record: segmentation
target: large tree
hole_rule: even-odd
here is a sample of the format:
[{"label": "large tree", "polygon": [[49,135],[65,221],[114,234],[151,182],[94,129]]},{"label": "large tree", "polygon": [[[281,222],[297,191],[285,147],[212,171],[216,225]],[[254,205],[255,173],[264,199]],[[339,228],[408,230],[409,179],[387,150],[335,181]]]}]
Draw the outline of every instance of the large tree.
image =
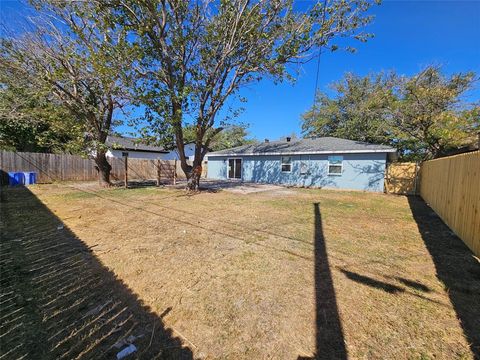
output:
[{"label": "large tree", "polygon": [[65,152],[76,153],[80,151],[83,141],[83,128],[71,115],[67,108],[55,99],[49,91],[40,91],[40,87],[36,85],[36,79],[30,77],[20,69],[5,66],[4,62],[0,62],[0,148],[15,151],[46,152]]},{"label": "large tree", "polygon": [[[242,123],[233,123],[225,126],[219,133],[215,127],[208,130],[217,133],[212,138],[209,144],[208,151],[217,151],[243,145],[254,143],[256,139],[250,138],[247,129],[249,125]],[[132,134],[140,137],[145,143],[163,147],[167,149],[172,149],[176,148],[175,141],[175,134],[171,132],[172,129],[167,127],[162,129],[156,128],[157,131],[152,132],[150,127],[145,125],[142,117],[133,119],[127,123],[136,130]],[[196,142],[196,128],[192,125],[183,126],[183,134],[184,144],[191,144]]]},{"label": "large tree", "polygon": [[318,94],[315,103],[310,110],[302,115],[304,136],[335,136],[349,139],[390,145],[396,147],[404,160],[422,160],[437,157],[452,149],[465,144],[479,131],[479,105],[465,103],[462,99],[462,95],[473,87],[475,77],[474,73],[456,74],[449,76],[443,75],[438,67],[430,66],[416,75],[408,77],[392,73],[373,74],[363,77],[348,73],[345,78],[333,84],[334,95],[330,97],[323,93]]},{"label": "large tree", "polygon": [[253,139],[248,137],[246,126],[239,124],[227,126],[213,138],[210,144],[210,149],[213,151],[217,151],[225,149],[232,148],[248,144],[254,143],[256,141]]},{"label": "large tree", "polygon": [[[200,178],[198,169],[211,142],[230,120],[238,115],[238,108],[232,107],[231,96],[238,96],[241,88],[268,76],[277,81],[294,78],[295,72],[299,65],[314,58],[321,47],[335,49],[339,46],[333,42],[337,36],[352,37],[364,42],[370,35],[360,31],[372,19],[366,13],[372,2],[368,0],[328,0],[310,3],[306,9],[295,8],[292,0],[256,1],[242,0],[216,1],[120,0],[105,1],[105,7],[111,10],[110,22],[119,23],[134,34],[132,46],[139,51],[139,60],[134,67],[138,76],[136,97],[140,103],[146,106],[151,135],[162,135],[167,128],[171,128],[179,151],[182,168],[189,178],[189,188],[196,189]],[[195,155],[192,169],[187,163],[184,151],[185,138],[184,129],[192,126],[195,130]]]},{"label": "large tree", "polygon": [[[227,125],[222,131],[217,133],[211,140],[208,150],[215,151],[236,147],[252,143],[256,140],[251,139],[248,137],[247,126],[246,124],[233,124],[231,125]],[[196,139],[196,131],[195,127],[192,126],[188,127],[184,127],[184,139],[186,143],[194,143]],[[210,131],[217,131],[213,127]]]},{"label": "large tree", "polygon": [[405,142],[413,144],[411,157],[407,150],[406,155],[413,159],[423,160],[437,157],[454,148],[461,146],[480,130],[480,119],[478,115],[478,105],[465,103],[462,98],[468,90],[472,89],[475,79],[475,74],[471,72],[454,74],[450,76],[443,75],[438,67],[430,66],[413,77],[399,77],[396,99],[391,108],[389,120],[392,125],[393,137],[401,143]]},{"label": "large tree", "polygon": [[28,31],[19,34],[18,30],[12,31],[13,35],[1,38],[1,60],[4,65],[21,70],[35,80],[39,92],[47,91],[52,93],[60,104],[69,110],[70,114],[85,131],[87,143],[85,151],[93,154],[99,174],[99,180],[104,187],[109,185],[111,167],[107,160],[105,142],[108,134],[112,129],[115,111],[123,107],[126,102],[126,93],[124,85],[125,76],[128,72],[129,47],[125,46],[127,34],[121,27],[96,21],[103,16],[98,2],[60,2],[52,1],[31,1],[43,16],[35,19]]},{"label": "large tree", "polygon": [[332,84],[331,88],[335,95],[331,97],[322,92],[317,92],[314,104],[311,109],[302,115],[302,129],[305,136],[334,136],[354,140],[375,143],[390,143],[390,130],[385,118],[390,105],[393,99],[392,90],[394,83],[394,75],[385,73],[377,74],[361,77],[348,72],[343,79]]}]

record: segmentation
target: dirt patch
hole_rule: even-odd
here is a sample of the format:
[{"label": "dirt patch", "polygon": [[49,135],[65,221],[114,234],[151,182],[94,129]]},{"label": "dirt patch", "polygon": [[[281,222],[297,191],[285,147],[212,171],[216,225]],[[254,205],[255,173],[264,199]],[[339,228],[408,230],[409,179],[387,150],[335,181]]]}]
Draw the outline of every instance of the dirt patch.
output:
[{"label": "dirt patch", "polygon": [[230,192],[236,194],[249,194],[263,192],[274,191],[283,192],[287,193],[289,191],[286,188],[279,185],[268,184],[250,183],[245,183],[240,181],[230,180],[232,181],[220,180],[208,180],[206,179],[201,181],[201,188],[205,190],[225,191]]},{"label": "dirt patch", "polygon": [[[35,196],[29,201],[36,206],[24,207],[25,197],[8,193],[9,202],[2,209],[2,224],[8,231],[8,253],[2,249],[2,263],[13,273],[22,268],[26,277],[21,283],[28,299],[34,294],[50,294],[47,302],[60,297],[54,308],[66,315],[58,326],[48,318],[51,309],[40,300],[17,305],[38,329],[47,329],[34,343],[23,345],[27,355],[38,346],[43,351],[65,351],[74,343],[76,356],[89,349],[84,358],[107,351],[114,352],[111,346],[121,337],[146,333],[134,342],[139,350],[136,356],[145,358],[177,356],[180,350],[184,356],[230,359],[370,358],[429,359],[471,358],[478,344],[472,328],[479,320],[478,265],[463,244],[440,224],[428,230],[419,224],[419,211],[404,197],[354,192],[277,188],[251,192],[243,196],[227,191],[209,191],[190,196],[182,190],[154,187],[130,189],[82,189],[59,185],[46,185],[31,188]],[[462,266],[447,280],[434,243],[424,237],[431,232],[455,244],[450,258],[468,262],[469,277]],[[42,287],[31,281],[31,276],[48,276],[48,267],[53,266],[58,276],[66,259],[62,253],[72,241],[77,244],[66,254],[79,257],[80,263],[95,264],[64,273],[57,284],[54,277]],[[84,294],[83,290],[68,292],[86,279],[100,286],[87,301],[88,305],[77,314],[70,306]],[[109,322],[108,317],[89,313],[102,305],[109,297],[122,308],[127,304],[128,312]],[[58,347],[48,339],[59,330],[64,337],[63,326],[79,330],[78,334]],[[1,350],[13,348],[32,325],[15,335],[2,337]],[[83,317],[92,320],[96,315],[104,326],[96,332],[83,331]],[[52,258],[43,271],[29,265],[37,257],[41,265],[44,258]],[[453,289],[456,297],[452,299],[450,285],[462,277],[462,289]],[[109,336],[99,336],[118,326],[116,321],[127,324]],[[63,224],[69,233],[59,238],[57,227]],[[42,252],[37,253],[30,247],[35,239]],[[4,223],[4,212],[14,214]],[[6,330],[16,324],[12,317]],[[36,235],[37,226],[41,229],[41,238]],[[59,241],[58,252],[52,252]]]},{"label": "dirt patch", "polygon": [[267,192],[279,194],[288,194],[288,193],[292,194],[293,192],[279,186],[274,185],[260,184],[243,184],[245,185],[230,188],[226,188],[224,190],[232,193],[243,194],[250,194],[262,192]]}]

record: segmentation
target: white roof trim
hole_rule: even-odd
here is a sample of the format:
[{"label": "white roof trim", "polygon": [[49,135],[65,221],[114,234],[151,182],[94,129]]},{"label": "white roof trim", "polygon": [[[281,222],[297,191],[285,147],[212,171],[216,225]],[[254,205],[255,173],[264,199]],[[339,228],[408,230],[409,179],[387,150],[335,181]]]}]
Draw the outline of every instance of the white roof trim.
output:
[{"label": "white roof trim", "polygon": [[216,157],[237,156],[247,156],[270,155],[301,155],[324,154],[337,154],[344,153],[342,154],[357,153],[394,153],[398,151],[394,149],[376,149],[374,150],[347,150],[317,151],[295,152],[269,152],[247,153],[229,153],[221,154],[209,153],[208,156],[211,157]]}]

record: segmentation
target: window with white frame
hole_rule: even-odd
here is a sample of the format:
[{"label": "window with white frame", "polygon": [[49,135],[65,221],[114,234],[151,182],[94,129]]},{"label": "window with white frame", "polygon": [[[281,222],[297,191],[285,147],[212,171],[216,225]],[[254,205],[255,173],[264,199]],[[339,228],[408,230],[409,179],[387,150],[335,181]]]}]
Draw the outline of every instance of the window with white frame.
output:
[{"label": "window with white frame", "polygon": [[343,156],[329,156],[328,159],[328,175],[332,175],[341,176],[343,167]]},{"label": "window with white frame", "polygon": [[281,171],[284,172],[291,172],[291,166],[292,160],[290,156],[282,156],[281,159]]},{"label": "window with white frame", "polygon": [[308,164],[305,162],[301,162],[300,167],[300,174],[303,175],[308,174]]}]

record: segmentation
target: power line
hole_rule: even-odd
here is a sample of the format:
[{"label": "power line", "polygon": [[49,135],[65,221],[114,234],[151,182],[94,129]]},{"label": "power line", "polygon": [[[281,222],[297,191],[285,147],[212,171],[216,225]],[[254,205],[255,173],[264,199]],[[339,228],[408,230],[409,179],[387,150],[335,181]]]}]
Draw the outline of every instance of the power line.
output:
[{"label": "power line", "polygon": [[[318,90],[319,77],[321,60],[322,50],[323,36],[323,32],[322,35],[320,43],[320,47],[318,55],[316,74],[315,83],[315,87],[313,97],[312,117],[314,118],[316,113],[316,97]],[[327,0],[323,0],[323,10],[321,28],[321,32],[325,23],[325,19],[327,10]]]},{"label": "power line", "polygon": [[319,77],[321,60],[322,49],[320,48],[318,56],[317,64],[316,75],[315,87],[313,97],[313,103],[312,116],[315,117],[316,109],[316,97],[318,90]]}]

